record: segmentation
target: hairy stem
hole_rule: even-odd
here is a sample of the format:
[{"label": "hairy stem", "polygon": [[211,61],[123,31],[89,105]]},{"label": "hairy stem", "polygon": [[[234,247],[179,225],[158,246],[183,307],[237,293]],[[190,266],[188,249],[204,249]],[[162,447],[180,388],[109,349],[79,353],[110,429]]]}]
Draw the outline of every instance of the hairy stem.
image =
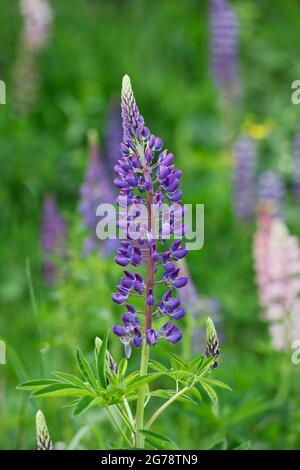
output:
[{"label": "hairy stem", "polygon": [[[139,433],[139,430],[144,428],[144,415],[145,401],[147,386],[143,384],[138,391],[136,414],[136,445],[139,449],[144,447],[144,436]],[[155,263],[151,256],[151,248],[149,248],[149,252],[147,270],[146,295],[146,300],[151,289],[153,293],[154,281],[154,273]],[[142,349],[140,368],[140,376],[147,374],[150,348],[145,339],[144,338]],[[153,224],[154,220],[153,213],[153,193],[149,191],[147,199],[148,223],[148,230],[151,235],[153,235]],[[145,313],[145,332],[152,327],[152,306],[149,306],[146,302]]]}]

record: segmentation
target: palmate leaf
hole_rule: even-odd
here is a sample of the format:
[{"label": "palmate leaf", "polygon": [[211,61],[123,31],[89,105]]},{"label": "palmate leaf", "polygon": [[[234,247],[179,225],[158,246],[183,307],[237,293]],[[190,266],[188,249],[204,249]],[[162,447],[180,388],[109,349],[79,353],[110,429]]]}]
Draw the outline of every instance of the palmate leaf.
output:
[{"label": "palmate leaf", "polygon": [[158,362],[153,360],[150,360],[148,365],[150,369],[160,372],[166,372],[168,371],[167,367],[166,367]]},{"label": "palmate leaf", "polygon": [[189,364],[182,359],[177,355],[173,353],[169,353],[169,355],[171,359],[171,364],[173,369],[178,370],[178,369],[183,370],[190,370],[189,368]]},{"label": "palmate leaf", "polygon": [[156,372],[154,373],[150,373],[146,375],[141,376],[139,375],[128,383],[126,380],[127,389],[127,392],[133,391],[138,389],[141,385],[144,385],[149,383],[166,374],[163,372]]},{"label": "palmate leaf", "polygon": [[180,449],[178,447],[173,441],[166,437],[158,433],[151,431],[143,429],[144,430],[139,430],[139,433],[143,434],[146,438],[147,442],[154,446],[156,449],[163,450],[176,450]]},{"label": "palmate leaf", "polygon": [[212,387],[205,381],[203,380],[199,380],[199,382],[201,386],[202,387],[213,402],[217,402],[218,400],[217,394],[216,393]]},{"label": "palmate leaf", "polygon": [[81,414],[94,404],[96,403],[96,399],[94,397],[90,396],[84,396],[78,401],[74,409],[73,414],[75,416],[77,416]]},{"label": "palmate leaf", "polygon": [[[176,390],[168,390],[160,389],[162,390],[157,390],[153,391],[148,394],[149,396],[154,397],[168,399],[175,395],[177,393]],[[193,403],[195,406],[199,403],[187,394],[181,394],[177,399],[177,401],[182,402],[186,402]]]},{"label": "palmate leaf", "polygon": [[33,392],[32,397],[43,397],[47,398],[66,397],[80,397],[92,394],[88,390],[84,390],[78,387],[74,387],[73,385],[64,383],[55,383],[57,384],[52,384],[42,388]]},{"label": "palmate leaf", "polygon": [[102,387],[105,388],[107,387],[106,374],[106,357],[107,349],[108,335],[108,331],[104,336],[99,352],[97,364],[97,369],[99,381]]},{"label": "palmate leaf", "polygon": [[87,386],[85,382],[84,382],[78,377],[72,374],[63,372],[56,371],[52,373],[54,375],[65,382],[73,385],[76,387],[82,388],[83,389],[87,389]]},{"label": "palmate leaf", "polygon": [[91,367],[90,366],[88,362],[83,355],[80,349],[78,348],[76,353],[78,366],[83,377],[87,382],[89,382],[92,387],[96,389],[98,388],[98,385],[95,377]]},{"label": "palmate leaf", "polygon": [[231,387],[225,383],[221,381],[209,378],[206,378],[202,380],[206,381],[205,382],[213,386],[217,387],[230,391],[232,391]]},{"label": "palmate leaf", "polygon": [[60,383],[57,380],[53,379],[39,379],[37,380],[33,380],[22,383],[16,387],[19,390],[24,390],[33,391],[38,390],[48,385],[49,385]]}]

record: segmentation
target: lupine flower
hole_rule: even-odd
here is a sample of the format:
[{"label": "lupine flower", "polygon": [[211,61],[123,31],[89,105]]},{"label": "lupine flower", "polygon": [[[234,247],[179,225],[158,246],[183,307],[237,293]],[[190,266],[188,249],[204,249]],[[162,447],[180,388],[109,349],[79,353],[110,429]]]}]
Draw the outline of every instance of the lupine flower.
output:
[{"label": "lupine flower", "polygon": [[286,350],[291,346],[292,341],[300,337],[300,251],[299,242],[296,237],[290,235],[286,226],[280,219],[270,217],[268,223],[264,220],[259,221],[259,225],[254,240],[254,248],[253,246],[256,275],[256,280],[259,291],[260,303],[263,309],[263,317],[269,324],[269,331],[274,349],[281,351]]},{"label": "lupine flower", "polygon": [[213,77],[216,85],[222,94],[230,98],[235,96],[239,83],[239,73],[237,64],[239,47],[239,27],[236,15],[228,0],[210,0],[210,45],[211,67]]},{"label": "lupine flower", "polygon": [[294,183],[295,195],[298,201],[300,202],[300,125],[296,133],[294,140]]},{"label": "lupine flower", "polygon": [[55,198],[49,195],[45,197],[42,214],[41,229],[41,246],[44,260],[43,263],[44,278],[47,285],[49,286],[53,285],[57,277],[57,258],[64,259],[66,254],[65,252],[66,232],[66,223],[62,216],[60,215]]},{"label": "lupine flower", "polygon": [[102,161],[98,141],[97,131],[91,129],[88,134],[89,145],[88,162],[84,182],[80,189],[80,194],[81,198],[79,208],[83,221],[84,226],[89,234],[84,242],[83,253],[86,255],[101,248],[102,255],[108,255],[116,246],[115,240],[107,240],[101,243],[96,234],[96,228],[98,220],[96,214],[97,207],[102,203],[112,203],[114,199],[114,191],[107,174],[106,169]]},{"label": "lupine flower", "polygon": [[53,446],[44,415],[41,410],[39,410],[36,415],[36,423],[37,445],[37,450],[53,450]]},{"label": "lupine flower", "polygon": [[13,77],[15,85],[15,104],[17,111],[23,114],[27,113],[31,111],[37,99],[39,84],[39,76],[36,57],[39,52],[44,48],[47,43],[49,36],[49,32],[53,18],[53,13],[47,0],[20,0],[20,7],[23,20],[23,27],[21,32],[19,52],[13,73]]},{"label": "lupine flower", "polygon": [[114,172],[114,167],[117,163],[120,157],[119,145],[122,140],[122,126],[120,116],[119,108],[119,104],[113,99],[110,104],[106,123],[105,142],[105,155],[107,162],[109,171]]},{"label": "lupine flower", "polygon": [[256,166],[256,148],[255,141],[250,137],[242,134],[235,144],[233,149],[234,159],[234,210],[237,217],[245,220],[249,220],[254,216],[255,206],[255,196],[256,190],[255,186]]},{"label": "lupine flower", "polygon": [[205,354],[207,358],[214,357],[215,359],[214,363],[213,364],[213,368],[216,368],[218,365],[218,360],[220,353],[220,347],[218,338],[216,330],[213,322],[210,317],[208,317],[206,323],[206,341]]},{"label": "lupine flower", "polygon": [[[123,306],[125,311],[122,316],[122,325],[114,325],[113,331],[125,345],[125,353],[128,358],[131,352],[131,346],[138,347],[145,341],[151,346],[156,344],[162,338],[173,344],[178,342],[183,335],[173,321],[182,318],[184,312],[176,295],[177,289],[186,285],[187,279],[181,276],[177,261],[185,257],[188,251],[181,244],[181,240],[173,241],[168,248],[166,244],[166,230],[161,227],[156,234],[154,225],[156,213],[167,200],[171,202],[171,216],[169,222],[170,235],[174,234],[175,230],[184,234],[184,226],[175,214],[182,216],[183,209],[180,204],[182,193],[178,186],[182,171],[174,167],[174,156],[165,149],[161,139],[153,135],[145,124],[136,104],[129,77],[123,77],[121,106],[122,112],[123,140],[120,145],[121,157],[115,167],[116,177],[114,181],[120,192],[117,201],[120,207],[120,216],[127,239],[122,241],[115,259],[116,263],[126,268],[117,288],[117,292],[112,295],[112,301]],[[131,304],[131,297],[138,297],[143,299],[145,307],[145,323],[141,325],[135,309]],[[136,270],[143,263],[147,263],[147,278],[145,279]],[[167,290],[160,298],[156,292],[156,282],[166,286]],[[155,320],[164,317],[168,321],[159,329],[155,329],[153,324]],[[128,228],[136,222],[136,233]],[[142,212],[146,210],[145,217],[141,217]],[[129,270],[130,264],[134,268]],[[157,238],[161,239],[159,244]]]},{"label": "lupine flower", "polygon": [[258,184],[258,193],[257,197],[258,207],[268,207],[274,216],[281,216],[285,197],[285,192],[282,180],[279,174],[271,171],[267,171],[262,173],[259,177]]}]

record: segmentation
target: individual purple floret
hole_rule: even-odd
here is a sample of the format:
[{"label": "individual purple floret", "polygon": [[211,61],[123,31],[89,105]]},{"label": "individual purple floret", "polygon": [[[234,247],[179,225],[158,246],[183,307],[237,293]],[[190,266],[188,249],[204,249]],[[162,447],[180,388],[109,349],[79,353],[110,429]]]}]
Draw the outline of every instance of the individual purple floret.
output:
[{"label": "individual purple floret", "polygon": [[120,117],[119,105],[116,100],[112,100],[110,104],[106,123],[105,142],[105,155],[108,167],[109,172],[114,172],[114,167],[117,163],[121,156],[119,148],[120,143],[122,140],[122,125]]},{"label": "individual purple floret", "polygon": [[114,190],[102,161],[98,141],[97,131],[91,129],[88,134],[89,146],[88,163],[85,176],[85,180],[80,189],[80,203],[79,208],[83,221],[84,226],[89,234],[84,241],[83,253],[86,255],[93,251],[100,250],[103,255],[109,255],[116,247],[116,240],[107,240],[101,242],[97,237],[96,232],[96,228],[98,220],[96,213],[97,207],[102,203],[113,203],[115,198]]},{"label": "individual purple floret", "polygon": [[41,246],[43,254],[43,269],[45,282],[48,287],[55,283],[57,276],[57,262],[59,258],[61,259],[65,258],[66,227],[65,221],[59,212],[55,198],[53,196],[47,195],[44,201],[42,213],[41,228]]},{"label": "individual purple floret", "polygon": [[[115,167],[115,184],[120,191],[117,201],[120,208],[119,223],[127,238],[121,242],[115,261],[119,265],[126,268],[117,288],[117,292],[112,295],[112,300],[117,304],[124,306],[122,325],[114,325],[113,331],[125,345],[125,353],[128,358],[131,344],[137,348],[144,342],[152,346],[162,338],[173,344],[177,343],[183,335],[173,321],[182,318],[185,313],[177,296],[177,289],[186,286],[187,278],[181,275],[177,261],[184,258],[188,251],[182,246],[180,238],[167,244],[168,237],[173,238],[175,232],[184,233],[184,225],[182,220],[183,208],[180,204],[182,193],[178,186],[182,171],[174,167],[174,157],[167,149],[163,150],[163,143],[161,139],[151,134],[138,110],[133,93],[129,76],[123,77],[121,106],[122,112],[123,140],[120,145],[121,157]],[[158,231],[155,222],[157,214],[161,214],[162,205],[171,202],[169,221],[163,215]],[[140,323],[137,317],[141,312],[137,312],[130,303],[133,297],[143,302],[144,308],[144,322]],[[166,321],[158,330],[153,327],[153,322],[164,317]],[[146,265],[147,274],[144,278],[137,270],[140,266]],[[159,292],[164,285],[168,288],[162,296]],[[161,288],[156,291],[157,283]],[[167,233],[167,226],[169,230],[169,237]]]},{"label": "individual purple floret", "polygon": [[299,126],[296,132],[294,140],[294,183],[295,195],[299,203],[300,201],[300,126]]},{"label": "individual purple floret", "polygon": [[234,165],[234,175],[233,179],[234,187],[234,212],[237,217],[244,220],[249,220],[254,217],[255,209],[255,197],[256,189],[255,185],[256,171],[256,145],[254,140],[250,137],[246,135],[241,135],[233,147]]},{"label": "individual purple floret", "polygon": [[228,0],[210,0],[210,6],[209,10],[210,16],[210,45],[211,67],[212,74],[216,85],[222,93],[230,97],[237,94],[236,93],[239,82],[238,60],[239,44],[239,24],[235,13]]},{"label": "individual purple floret", "polygon": [[281,178],[279,174],[275,172],[271,171],[267,171],[260,174],[258,182],[258,190],[257,201],[260,208],[264,207],[271,211],[273,215],[278,217],[282,216],[283,208],[285,197],[285,191],[283,183]]}]

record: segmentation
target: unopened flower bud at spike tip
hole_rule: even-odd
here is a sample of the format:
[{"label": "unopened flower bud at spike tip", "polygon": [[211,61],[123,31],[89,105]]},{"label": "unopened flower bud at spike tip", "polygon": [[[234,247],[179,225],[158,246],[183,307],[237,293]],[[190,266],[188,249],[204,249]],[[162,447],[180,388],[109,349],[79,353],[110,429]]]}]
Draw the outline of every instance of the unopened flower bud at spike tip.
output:
[{"label": "unopened flower bud at spike tip", "polygon": [[37,450],[52,450],[53,448],[51,438],[48,429],[44,414],[39,409],[36,415],[36,422],[37,444]]},{"label": "unopened flower bud at spike tip", "polygon": [[123,76],[122,85],[122,95],[128,95],[131,91],[132,93],[132,89],[130,77],[126,74]]},{"label": "unopened flower bud at spike tip", "polygon": [[216,330],[213,322],[211,318],[209,316],[206,321],[206,344],[205,353],[206,357],[214,357],[215,361],[212,368],[217,368],[218,364],[217,360],[220,354],[220,347],[218,338]]}]

